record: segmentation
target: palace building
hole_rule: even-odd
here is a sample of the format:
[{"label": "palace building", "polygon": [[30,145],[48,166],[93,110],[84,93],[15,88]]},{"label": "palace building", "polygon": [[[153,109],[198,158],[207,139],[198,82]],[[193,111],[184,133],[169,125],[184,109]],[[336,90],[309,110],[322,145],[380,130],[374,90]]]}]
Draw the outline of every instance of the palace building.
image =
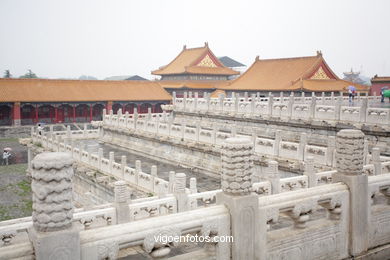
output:
[{"label": "palace building", "polygon": [[207,43],[203,47],[193,48],[187,48],[185,45],[177,57],[172,60],[168,65],[160,67],[160,68],[151,72],[154,75],[162,76],[159,82],[169,93],[175,92],[178,97],[182,96],[184,91],[192,91],[201,93],[206,92],[212,92],[218,88],[227,84],[229,78],[240,74],[240,72],[232,69],[224,65],[213,53],[210,49]]},{"label": "palace building", "polygon": [[0,79],[0,125],[21,125],[32,124],[40,122],[51,123],[89,122],[92,120],[101,120],[102,112],[103,109],[112,110],[116,113],[120,108],[124,112],[133,113],[135,107],[139,113],[147,113],[149,107],[154,113],[162,112],[160,105],[170,103],[171,97],[158,83],[151,81],[126,81],[82,80],[61,80],[39,79]]},{"label": "palace building", "polygon": [[233,92],[239,92],[260,93],[260,95],[265,95],[272,92],[278,95],[281,91],[302,93],[303,92],[345,92],[350,85],[355,86],[358,91],[363,93],[367,93],[369,88],[363,85],[343,80],[339,78],[331,69],[325,61],[321,52],[317,52],[316,56],[290,58],[272,59],[261,59],[257,56],[255,61],[248,70],[239,77],[220,89],[224,90],[228,96]]}]

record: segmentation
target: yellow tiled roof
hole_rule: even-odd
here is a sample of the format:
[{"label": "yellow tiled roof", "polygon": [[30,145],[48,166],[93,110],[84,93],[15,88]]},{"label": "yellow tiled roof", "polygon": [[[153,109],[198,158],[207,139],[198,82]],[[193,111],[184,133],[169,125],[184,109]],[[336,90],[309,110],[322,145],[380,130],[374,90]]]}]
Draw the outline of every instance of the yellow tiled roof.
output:
[{"label": "yellow tiled roof", "polygon": [[115,81],[93,80],[62,80],[40,79],[0,79],[0,102],[45,102],[98,101],[143,101],[171,100],[171,96],[156,82],[150,81]]},{"label": "yellow tiled roof", "polygon": [[321,55],[314,56],[278,59],[269,59],[261,60],[257,58],[256,60],[248,70],[235,80],[228,86],[224,89],[241,90],[297,90],[295,83],[306,76],[323,60]]},{"label": "yellow tiled roof", "polygon": [[[239,72],[224,66],[214,55],[209,48],[206,43],[204,47],[194,48],[189,48],[191,49],[184,48],[178,56],[172,61],[168,65],[164,66],[159,69],[151,72],[154,75],[161,75],[184,74],[197,74],[220,75],[238,75]],[[198,64],[205,55],[209,55],[209,57],[213,62],[214,67],[208,66],[199,66]]]}]

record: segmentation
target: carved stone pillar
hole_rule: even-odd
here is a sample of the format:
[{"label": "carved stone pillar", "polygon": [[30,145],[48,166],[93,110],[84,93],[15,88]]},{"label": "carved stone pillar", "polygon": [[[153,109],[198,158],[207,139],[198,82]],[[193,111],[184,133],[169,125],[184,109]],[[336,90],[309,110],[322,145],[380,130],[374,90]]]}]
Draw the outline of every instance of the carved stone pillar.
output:
[{"label": "carved stone pillar", "polygon": [[259,259],[260,251],[258,247],[259,242],[260,228],[258,198],[257,194],[251,194],[251,181],[253,169],[253,145],[250,139],[244,138],[228,138],[223,145],[222,150],[221,184],[223,192],[217,193],[217,204],[223,204],[229,209],[231,218],[231,231],[235,241],[231,245],[232,259]]},{"label": "carved stone pillar", "polygon": [[305,159],[304,164],[304,176],[305,174],[308,178],[308,188],[315,187],[317,183],[315,171],[314,164],[314,158],[311,156],[309,156]]},{"label": "carved stone pillar", "polygon": [[176,198],[177,202],[177,208],[178,212],[180,212],[187,211],[188,207],[187,208],[188,201],[188,197],[186,193],[186,174],[184,173],[177,173],[175,176],[175,181],[174,194]]},{"label": "carved stone pillar", "polygon": [[270,181],[272,194],[276,194],[280,193],[280,176],[278,170],[278,162],[274,161],[270,161],[268,164],[267,173],[266,178]]},{"label": "carved stone pillar", "polygon": [[117,224],[125,223],[130,221],[130,211],[128,201],[130,194],[127,185],[125,181],[118,181],[114,183],[115,204]]},{"label": "carved stone pillar", "polygon": [[336,163],[337,173],[333,175],[333,182],[343,182],[349,187],[350,195],[350,210],[349,214],[350,224],[349,247],[350,253],[353,257],[365,252],[368,248],[368,211],[370,208],[368,206],[368,180],[367,175],[363,175],[364,149],[364,134],[359,130],[346,129],[338,132],[336,138]]},{"label": "carved stone pillar", "polygon": [[33,214],[32,212],[33,227],[29,229],[29,237],[33,244],[36,259],[80,259],[80,240],[78,230],[73,227],[72,179],[73,173],[73,160],[69,154],[56,152],[54,153],[43,153],[36,156],[32,162],[32,182],[33,204]]}]

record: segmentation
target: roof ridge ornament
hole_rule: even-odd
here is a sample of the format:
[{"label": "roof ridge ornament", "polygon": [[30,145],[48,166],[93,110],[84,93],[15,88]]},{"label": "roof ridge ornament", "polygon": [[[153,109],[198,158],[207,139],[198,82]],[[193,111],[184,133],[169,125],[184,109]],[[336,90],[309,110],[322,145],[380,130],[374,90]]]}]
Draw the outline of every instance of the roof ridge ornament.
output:
[{"label": "roof ridge ornament", "polygon": [[184,46],[183,44],[183,50],[186,50],[187,49],[185,44]]},{"label": "roof ridge ornament", "polygon": [[259,61],[260,60],[260,56],[258,54],[255,59],[255,61]]},{"label": "roof ridge ornament", "polygon": [[208,42],[205,42],[204,45],[206,47],[208,47]]},{"label": "roof ridge ornament", "polygon": [[321,56],[322,58],[322,54],[321,50],[317,50],[317,56],[320,57]]}]

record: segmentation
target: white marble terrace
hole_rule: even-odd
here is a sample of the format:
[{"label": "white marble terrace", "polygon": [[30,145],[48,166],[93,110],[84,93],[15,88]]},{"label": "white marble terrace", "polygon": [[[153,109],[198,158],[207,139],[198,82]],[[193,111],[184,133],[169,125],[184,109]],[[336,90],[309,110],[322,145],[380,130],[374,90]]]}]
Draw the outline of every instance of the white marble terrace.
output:
[{"label": "white marble terrace", "polygon": [[[200,193],[196,192],[196,181],[191,181],[190,188],[186,190],[185,175],[174,172],[168,183],[158,177],[158,171],[146,176],[138,169],[132,169],[121,163],[114,162],[113,157],[107,159],[71,146],[72,131],[65,133],[65,142],[53,132],[45,136],[32,132],[33,142],[53,151],[36,156],[30,165],[33,195],[33,217],[0,222],[0,236],[3,242],[0,248],[0,259],[116,259],[128,248],[139,246],[151,257],[166,256],[178,243],[157,243],[152,237],[159,234],[178,235],[196,234],[212,236],[233,235],[234,243],[210,243],[206,252],[210,258],[223,259],[344,259],[363,255],[368,257],[376,251],[376,256],[388,256],[390,239],[390,163],[381,161],[379,150],[374,148],[368,164],[364,165],[364,134],[358,130],[342,130],[336,136],[335,171],[315,173],[313,165],[314,157],[306,158],[305,175],[292,178],[279,179],[276,161],[269,161],[267,181],[256,182],[253,172],[253,143],[250,139],[236,136],[225,140],[222,144],[222,165],[221,174],[222,190]],[[72,162],[77,161],[106,174],[114,181],[115,203],[85,209],[73,209],[69,195],[71,190]],[[150,198],[130,201],[127,186],[152,189],[157,196]],[[75,133],[74,138],[81,137],[85,133]],[[53,185],[56,181],[63,185]]]},{"label": "white marble terrace", "polygon": [[289,95],[282,92],[279,97],[275,97],[271,94],[267,97],[261,97],[255,94],[250,96],[246,93],[243,98],[233,94],[233,98],[227,98],[221,95],[217,98],[212,98],[208,95],[204,98],[198,98],[198,93],[185,93],[183,98],[177,98],[174,94],[172,107],[166,106],[166,109],[172,109],[178,112],[205,113],[211,114],[235,116],[250,118],[268,118],[295,119],[317,121],[342,122],[373,124],[384,126],[390,126],[390,108],[384,108],[370,107],[374,103],[379,103],[381,96],[362,96],[358,95],[353,102],[349,101],[348,97],[341,96],[335,96],[332,91],[331,96],[325,96],[325,92],[318,96],[313,92],[311,97]]}]

